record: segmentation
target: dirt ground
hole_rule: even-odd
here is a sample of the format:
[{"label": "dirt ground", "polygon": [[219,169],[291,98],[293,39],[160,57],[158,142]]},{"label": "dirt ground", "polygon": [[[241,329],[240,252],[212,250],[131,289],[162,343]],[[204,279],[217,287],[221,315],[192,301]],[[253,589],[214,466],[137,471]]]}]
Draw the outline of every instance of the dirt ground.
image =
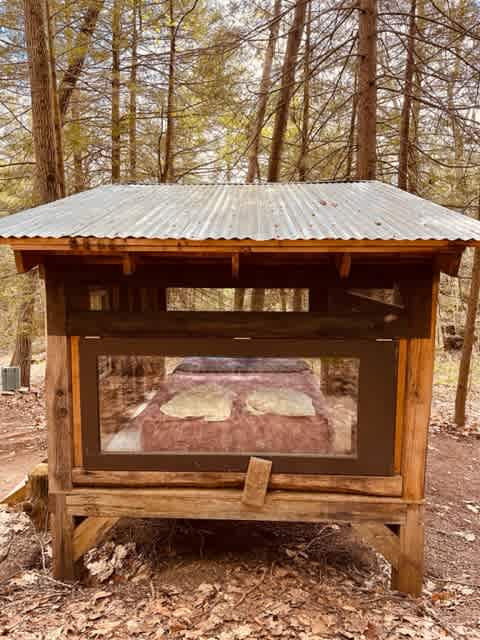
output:
[{"label": "dirt ground", "polygon": [[[176,521],[121,521],[107,542],[87,555],[83,577],[73,586],[54,581],[49,571],[51,551],[48,534],[37,534],[25,514],[6,509],[0,510],[0,636],[29,640],[75,638],[153,638],[159,640],[234,640],[265,638],[312,640],[341,639],[368,640],[480,638],[480,384],[471,389],[468,426],[460,432],[451,425],[453,394],[451,370],[456,364],[442,358],[438,359],[427,469],[426,553],[426,579],[422,597],[415,600],[389,590],[389,565],[356,538],[349,526]],[[0,396],[0,495],[17,483],[29,468],[47,456],[41,376],[37,377],[35,393]]]}]

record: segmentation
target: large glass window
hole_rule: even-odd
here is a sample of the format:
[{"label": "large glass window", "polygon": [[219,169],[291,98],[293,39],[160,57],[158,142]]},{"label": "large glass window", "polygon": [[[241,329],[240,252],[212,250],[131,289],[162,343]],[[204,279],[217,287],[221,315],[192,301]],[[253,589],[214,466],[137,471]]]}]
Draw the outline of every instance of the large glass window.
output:
[{"label": "large glass window", "polygon": [[86,468],[179,471],[245,471],[251,454],[271,458],[275,473],[331,473],[385,475],[392,473],[395,415],[397,344],[393,341],[311,340],[247,338],[97,338],[93,337],[80,338],[80,383],[83,459]]},{"label": "large glass window", "polygon": [[339,357],[288,358],[268,357],[171,357],[124,355],[97,355],[98,396],[101,450],[107,453],[173,453],[300,454],[323,456],[356,456],[357,450],[359,359]]}]

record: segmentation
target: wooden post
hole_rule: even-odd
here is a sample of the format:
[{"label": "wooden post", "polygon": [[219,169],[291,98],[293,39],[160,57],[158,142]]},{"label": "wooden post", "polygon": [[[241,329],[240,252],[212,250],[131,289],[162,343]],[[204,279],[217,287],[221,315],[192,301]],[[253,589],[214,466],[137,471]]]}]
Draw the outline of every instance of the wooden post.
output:
[{"label": "wooden post", "polygon": [[439,277],[437,272],[432,278],[431,299],[432,307],[430,336],[426,338],[418,338],[407,340],[407,362],[403,435],[403,449],[401,465],[403,480],[403,497],[408,503],[406,522],[399,527],[400,551],[398,570],[392,573],[392,587],[417,597],[421,593],[423,580],[424,535],[423,504],[425,485],[425,470],[432,390],[435,349],[435,331]]},{"label": "wooden post", "polygon": [[74,576],[73,545],[73,518],[66,513],[64,492],[72,488],[71,468],[72,470],[73,432],[71,386],[71,353],[66,331],[66,300],[64,284],[57,275],[46,269],[46,302],[47,350],[46,391],[47,425],[48,429],[48,459],[50,506],[53,513],[52,524],[53,552],[53,570],[55,578],[63,580],[72,580]]}]

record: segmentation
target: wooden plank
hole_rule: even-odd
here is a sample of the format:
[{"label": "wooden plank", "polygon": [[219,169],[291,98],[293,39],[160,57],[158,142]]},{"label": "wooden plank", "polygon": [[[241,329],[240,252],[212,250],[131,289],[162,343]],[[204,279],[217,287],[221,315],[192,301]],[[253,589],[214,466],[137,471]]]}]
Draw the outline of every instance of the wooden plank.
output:
[{"label": "wooden plank", "polygon": [[381,313],[353,313],[331,314],[316,312],[307,313],[299,312],[272,313],[268,312],[153,312],[108,312],[99,311],[85,312],[79,311],[69,314],[68,327],[69,335],[92,335],[106,337],[130,336],[155,337],[174,337],[227,338],[244,337],[267,338],[300,338],[347,337],[364,338],[368,337],[385,338],[397,338],[423,335],[423,327],[411,326],[405,313],[399,314],[397,320]]},{"label": "wooden plank", "polygon": [[23,252],[19,251],[14,251],[14,257],[16,269],[17,273],[22,274],[27,272],[29,268],[26,266]]},{"label": "wooden plank", "polygon": [[407,507],[406,520],[400,527],[399,537],[400,541],[400,551],[397,570],[392,573],[392,588],[416,597],[420,596],[422,591],[424,570],[424,506],[421,504],[412,504]]},{"label": "wooden plank", "polygon": [[73,464],[78,467],[83,465],[82,437],[81,422],[80,369],[79,346],[79,336],[71,336],[71,357],[72,379],[72,410],[73,430],[72,434],[73,440]]},{"label": "wooden plank", "polygon": [[239,253],[234,253],[236,254],[233,254],[231,259],[232,263],[232,279],[234,280],[238,280],[239,278],[240,264],[240,257]]},{"label": "wooden plank", "polygon": [[[236,488],[244,486],[245,478],[245,473],[197,472],[159,472],[88,470],[80,468],[73,468],[72,475],[74,485],[105,487],[188,487],[211,488]],[[380,476],[357,476],[339,475],[335,476],[300,474],[295,475],[283,474],[271,474],[268,487],[271,490],[290,490],[343,493],[349,494],[398,497],[402,495],[402,479],[401,475],[378,477]]]},{"label": "wooden plank", "polygon": [[311,255],[309,261],[305,261],[305,255],[301,253],[296,262],[275,259],[270,255],[265,259],[252,262],[253,259],[242,256],[242,268],[237,281],[232,278],[231,263],[223,260],[213,263],[202,260],[189,260],[187,256],[182,256],[169,260],[165,258],[152,259],[150,264],[138,263],[134,275],[124,276],[120,267],[109,264],[94,265],[84,264],[83,257],[58,257],[50,259],[74,288],[82,282],[103,286],[126,284],[139,287],[143,286],[172,287],[192,286],[207,287],[284,287],[313,288],[318,287],[320,282],[322,288],[391,288],[396,280],[405,279],[415,282],[422,273],[431,272],[431,261],[403,264],[382,262],[378,264],[356,262],[355,268],[347,279],[341,279],[333,266]]},{"label": "wooden plank", "polygon": [[46,310],[47,340],[46,399],[48,439],[49,483],[50,491],[54,493],[63,490],[68,490],[71,486],[71,476],[73,443],[72,432],[71,361],[70,345],[65,331],[66,323],[66,302],[64,286],[62,281],[56,278],[48,269],[46,275]]},{"label": "wooden plank", "polygon": [[430,411],[432,395],[433,372],[435,349],[435,334],[436,312],[439,279],[436,275],[432,282],[430,297],[430,303],[432,308],[430,331],[429,337],[410,339],[407,346],[407,365],[405,395],[404,432],[402,454],[402,474],[404,481],[404,497],[409,500],[420,500],[424,497],[425,469]]},{"label": "wooden plank", "polygon": [[0,499],[0,504],[4,504],[11,507],[15,506],[24,501],[28,498],[28,482],[27,478],[25,478],[19,483],[4,496]]},{"label": "wooden plank", "polygon": [[340,278],[343,279],[347,278],[350,274],[352,262],[352,258],[350,254],[346,253],[342,253],[335,257],[335,262]]},{"label": "wooden plank", "polygon": [[362,522],[369,521],[393,524],[400,524],[405,521],[406,503],[401,499],[314,493],[285,491],[268,492],[262,510],[251,510],[241,503],[242,491],[234,489],[104,489],[74,489],[65,495],[68,513],[72,515],[104,517],[138,517],[278,521],[315,522],[327,521],[346,522]]},{"label": "wooden plank", "polygon": [[136,264],[135,260],[135,256],[128,253],[124,255],[122,260],[123,274],[127,276],[131,275],[135,272]]},{"label": "wooden plank", "polygon": [[397,382],[396,405],[395,434],[394,463],[394,469],[395,473],[400,473],[402,460],[403,434],[405,403],[406,372],[407,370],[407,340],[400,340],[398,345],[397,368]]},{"label": "wooden plank", "polygon": [[267,493],[272,466],[272,461],[263,459],[252,456],[249,461],[242,498],[242,504],[256,508],[261,508],[264,504]]},{"label": "wooden plank", "polygon": [[66,501],[65,495],[59,494],[51,494],[49,496],[52,514],[51,518],[53,565],[53,574],[56,579],[64,581],[73,581],[75,577],[74,566],[73,539],[74,524],[72,515],[67,512]]},{"label": "wooden plank", "polygon": [[276,240],[254,241],[249,239],[243,240],[164,240],[127,238],[114,240],[107,238],[96,239],[95,247],[90,239],[72,237],[63,239],[49,238],[0,238],[0,244],[9,244],[17,250],[33,250],[40,251],[61,250],[85,252],[102,250],[109,253],[130,251],[143,252],[171,251],[175,252],[206,251],[232,252],[236,250],[246,250],[253,252],[279,250],[304,252],[304,250],[328,253],[346,252],[351,253],[388,252],[393,253],[425,251],[429,249],[433,252],[445,249],[451,249],[480,245],[480,241],[418,240]]},{"label": "wooden plank", "polygon": [[463,250],[454,253],[438,255],[435,259],[435,265],[438,270],[448,275],[453,277],[457,277],[460,267],[463,254]]},{"label": "wooden plank", "polygon": [[75,529],[73,537],[73,556],[76,563],[88,550],[100,543],[107,534],[118,521],[118,518],[87,517]]},{"label": "wooden plank", "polygon": [[396,569],[399,565],[400,547],[399,539],[385,524],[377,523],[362,523],[358,524],[353,524],[352,527],[362,540],[373,547],[377,552],[384,556],[387,561]]}]

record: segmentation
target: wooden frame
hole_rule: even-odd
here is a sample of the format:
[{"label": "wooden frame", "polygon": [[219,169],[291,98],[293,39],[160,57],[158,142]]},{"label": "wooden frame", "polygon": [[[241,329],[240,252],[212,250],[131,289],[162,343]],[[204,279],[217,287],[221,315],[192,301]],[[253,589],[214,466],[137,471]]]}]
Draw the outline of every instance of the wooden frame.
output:
[{"label": "wooden frame", "polygon": [[[242,357],[254,356],[277,357],[342,357],[360,359],[357,443],[357,456],[340,456],[260,454],[273,461],[273,472],[294,474],[339,474],[383,476],[393,475],[396,371],[396,343],[389,341],[374,342],[358,341],[264,340],[235,340],[221,339],[205,341],[190,338],[176,339],[125,339],[103,338],[80,338],[79,343],[81,387],[86,399],[81,405],[82,431],[82,456],[85,469],[147,471],[202,471],[245,472],[250,457],[259,452],[246,452],[242,454],[226,454],[200,453],[190,454],[158,453],[140,454],[102,453],[100,449],[97,371],[97,358],[101,355],[154,355],[180,357],[192,355]],[[376,394],[371,392],[374,383],[383,402],[379,405]]]},{"label": "wooden frame", "polygon": [[[349,274],[344,262],[342,288],[361,286],[388,286],[387,281],[398,281],[398,274],[405,275],[409,333],[400,335],[397,365],[394,469],[388,476],[271,473],[263,504],[254,506],[242,503],[246,472],[199,472],[86,469],[84,455],[78,446],[83,395],[78,390],[79,371],[77,359],[81,349],[81,340],[74,336],[70,345],[68,336],[76,327],[75,307],[70,296],[73,277],[59,271],[46,260],[48,348],[47,401],[49,440],[50,507],[53,515],[54,574],[61,579],[73,579],[75,562],[123,516],[251,519],[317,522],[327,520],[353,523],[357,533],[392,561],[394,587],[415,595],[420,593],[423,573],[423,516],[424,476],[433,363],[438,278],[428,275],[434,273],[433,258],[441,251],[460,251],[449,243],[413,243],[400,248],[398,244],[377,242],[373,245],[349,243],[322,246],[322,251],[352,254]],[[211,286],[231,286],[232,278],[238,278],[233,286],[242,286],[261,271],[243,258],[244,244],[234,246],[240,258],[228,258],[226,275],[222,272]],[[316,294],[324,285],[308,267],[297,266],[292,268],[296,275],[282,286],[314,286],[311,307],[321,314],[324,310],[325,294]],[[94,251],[110,252],[112,244],[74,244],[62,241],[43,247],[25,240],[16,244],[16,249],[27,252],[31,249],[73,251],[81,258]],[[414,274],[420,274],[418,265],[398,264],[401,252],[414,257],[419,250],[432,256],[421,285],[416,288]],[[153,286],[156,278],[144,271],[143,261],[135,259],[135,272],[127,276],[132,286]],[[255,249],[260,252],[284,251],[301,253],[318,249],[314,244],[290,246],[273,243]],[[390,262],[383,267],[356,264],[357,256],[376,252],[376,261],[383,253]],[[123,241],[114,251],[153,252],[153,245]],[[204,249],[196,245],[179,246],[164,244],[156,249],[177,255]],[[101,269],[114,286],[118,286],[118,274],[112,275],[111,266],[105,265]],[[79,276],[83,282],[93,281],[87,267]],[[411,329],[420,325],[428,317],[428,327],[420,332]],[[233,251],[233,246],[215,245],[218,252]],[[338,273],[331,280],[337,285],[341,279]],[[76,527],[75,516],[86,518]],[[276,282],[272,266],[270,285]],[[186,271],[182,286],[189,286]],[[118,294],[112,308],[119,309]],[[123,259],[120,255],[118,269],[122,269]],[[30,262],[22,255],[22,266]],[[277,271],[285,275],[291,268]],[[174,266],[167,275],[179,270]],[[437,268],[446,261],[436,261]],[[281,338],[288,342],[292,335]]]}]

